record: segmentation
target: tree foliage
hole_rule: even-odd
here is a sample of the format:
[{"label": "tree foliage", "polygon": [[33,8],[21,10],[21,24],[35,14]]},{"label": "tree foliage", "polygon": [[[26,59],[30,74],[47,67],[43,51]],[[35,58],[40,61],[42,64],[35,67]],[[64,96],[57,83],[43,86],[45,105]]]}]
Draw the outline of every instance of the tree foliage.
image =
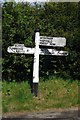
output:
[{"label": "tree foliage", "polygon": [[50,2],[42,4],[37,4],[35,3],[31,5],[30,3],[21,3],[5,2],[2,7],[2,31],[3,47],[2,45],[3,51],[2,49],[3,57],[3,79],[8,80],[12,80],[16,79],[18,81],[26,80],[27,79],[32,78],[33,57],[32,55],[26,55],[10,54],[7,52],[7,48],[15,43],[21,43],[25,45],[25,46],[34,47],[34,33],[35,29],[39,28],[41,30],[39,34],[46,36],[57,36],[61,37],[62,36],[66,38],[67,40],[67,45],[63,48],[55,48],[61,50],[59,49],[67,50],[70,54],[66,57],[44,56],[40,56],[40,76],[45,76],[54,75],[76,79],[80,79],[80,58],[79,60],[80,54],[80,35],[78,31],[80,30],[79,26],[80,8],[80,4],[78,3],[64,3]]}]

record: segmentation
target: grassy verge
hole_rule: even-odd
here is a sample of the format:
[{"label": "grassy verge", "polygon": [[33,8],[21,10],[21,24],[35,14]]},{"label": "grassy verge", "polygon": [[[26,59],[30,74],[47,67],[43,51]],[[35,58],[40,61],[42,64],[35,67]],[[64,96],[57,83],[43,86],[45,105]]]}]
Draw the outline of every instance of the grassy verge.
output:
[{"label": "grassy verge", "polygon": [[9,82],[11,83],[5,82],[3,82],[3,92],[2,90],[3,98],[3,103],[2,101],[3,105],[2,104],[3,108],[3,113],[8,112],[25,111],[23,110],[30,111],[37,111],[53,108],[68,108],[72,106],[75,106],[79,104],[78,101],[79,103],[78,96],[78,81],[64,80],[60,78],[50,78],[50,79],[44,82],[41,79],[41,83],[40,81],[39,86],[38,97],[33,97],[33,95],[31,93],[30,88],[28,82],[24,82],[18,83],[14,81],[15,82]]}]

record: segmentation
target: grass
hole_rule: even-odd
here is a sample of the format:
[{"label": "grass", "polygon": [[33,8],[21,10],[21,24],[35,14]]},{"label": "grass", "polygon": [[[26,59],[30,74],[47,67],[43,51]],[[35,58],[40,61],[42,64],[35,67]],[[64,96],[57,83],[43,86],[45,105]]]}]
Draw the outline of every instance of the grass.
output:
[{"label": "grass", "polygon": [[1,89],[2,85],[0,80],[0,117],[2,114],[2,87]]},{"label": "grass", "polygon": [[14,81],[12,82],[5,82],[5,81],[1,84],[3,84],[2,92],[3,96],[3,100],[2,104],[3,108],[3,113],[10,112],[25,111],[23,110],[30,111],[39,111],[47,109],[58,108],[69,108],[73,106],[77,106],[78,105],[80,101],[78,99],[78,81],[64,80],[60,78],[55,78],[51,77],[53,78],[49,78],[49,80],[45,81],[45,82],[41,80],[39,83],[38,93],[38,97],[34,97],[31,93],[30,87],[28,83],[29,82],[24,82],[18,83]]}]

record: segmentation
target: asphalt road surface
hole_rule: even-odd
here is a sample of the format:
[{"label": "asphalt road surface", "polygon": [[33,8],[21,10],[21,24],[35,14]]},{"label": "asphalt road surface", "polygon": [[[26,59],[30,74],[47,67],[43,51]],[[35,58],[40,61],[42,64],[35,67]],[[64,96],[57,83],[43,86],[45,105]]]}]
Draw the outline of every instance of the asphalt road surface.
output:
[{"label": "asphalt road surface", "polygon": [[53,111],[55,110],[51,111],[37,112],[30,113],[24,112],[26,113],[19,113],[15,114],[17,113],[13,114],[15,113],[11,114],[7,114],[3,115],[2,120],[80,120],[80,117],[78,108],[73,109],[65,110],[60,111],[62,110],[58,111]]}]

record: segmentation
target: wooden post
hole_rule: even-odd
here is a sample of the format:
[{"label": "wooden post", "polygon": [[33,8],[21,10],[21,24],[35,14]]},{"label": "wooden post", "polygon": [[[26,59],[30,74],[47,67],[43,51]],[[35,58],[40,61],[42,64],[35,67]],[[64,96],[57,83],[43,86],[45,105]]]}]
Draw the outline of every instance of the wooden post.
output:
[{"label": "wooden post", "polygon": [[40,37],[39,33],[40,35],[38,28],[35,32],[35,46],[34,57],[33,70],[33,95],[37,96],[38,90],[39,76],[39,45]]}]

